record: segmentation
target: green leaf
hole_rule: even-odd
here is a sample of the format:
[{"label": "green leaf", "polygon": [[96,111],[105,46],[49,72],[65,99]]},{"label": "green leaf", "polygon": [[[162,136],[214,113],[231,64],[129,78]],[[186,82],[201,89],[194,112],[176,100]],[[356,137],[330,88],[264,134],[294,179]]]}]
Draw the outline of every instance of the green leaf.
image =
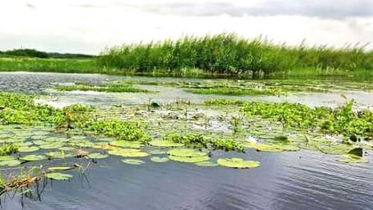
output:
[{"label": "green leaf", "polygon": [[239,169],[254,168],[259,167],[260,165],[260,163],[256,161],[246,161],[240,158],[227,158],[225,159],[218,159],[217,162],[220,165],[226,167]]},{"label": "green leaf", "polygon": [[33,146],[29,146],[31,147],[21,147],[17,150],[20,152],[34,152],[39,150],[39,147]]},{"label": "green leaf", "polygon": [[12,167],[20,165],[22,163],[18,160],[7,160],[3,161],[0,161],[0,166],[7,166]]},{"label": "green leaf", "polygon": [[72,169],[72,167],[65,167],[61,166],[63,167],[50,167],[46,170],[50,172],[63,171]]},{"label": "green leaf", "polygon": [[21,160],[26,161],[39,161],[47,159],[47,157],[43,155],[27,155],[25,156],[20,158]]},{"label": "green leaf", "polygon": [[109,151],[107,152],[111,155],[115,155],[125,157],[145,157],[149,155],[149,154],[140,150],[134,149],[124,149],[118,148]]},{"label": "green leaf", "polygon": [[127,164],[134,165],[141,165],[145,163],[145,162],[141,160],[131,159],[123,159],[122,162]]},{"label": "green leaf", "polygon": [[184,146],[183,144],[179,143],[175,143],[170,141],[160,140],[152,140],[154,141],[150,141],[149,144],[149,145],[153,146],[162,147],[179,147]]},{"label": "green leaf", "polygon": [[60,181],[68,180],[73,177],[73,176],[69,174],[59,173],[48,173],[44,176],[47,178]]},{"label": "green leaf", "polygon": [[86,157],[93,159],[103,159],[108,157],[108,155],[104,154],[96,153],[92,153],[90,154]]},{"label": "green leaf", "polygon": [[142,147],[143,145],[143,144],[137,141],[129,141],[119,140],[117,141],[113,141],[109,143],[112,146],[128,148],[138,149]]}]

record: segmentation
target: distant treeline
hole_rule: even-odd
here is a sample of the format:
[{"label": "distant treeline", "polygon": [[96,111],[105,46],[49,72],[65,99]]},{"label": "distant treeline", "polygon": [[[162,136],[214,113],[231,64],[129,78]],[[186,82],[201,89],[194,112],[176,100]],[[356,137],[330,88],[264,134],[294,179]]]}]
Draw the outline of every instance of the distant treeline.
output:
[{"label": "distant treeline", "polygon": [[5,57],[20,57],[39,58],[90,58],[95,57],[91,55],[81,54],[64,53],[60,53],[52,52],[52,53],[40,51],[33,49],[16,49],[12,50],[4,51],[5,52],[0,51],[0,56]]},{"label": "distant treeline", "polygon": [[160,70],[165,70],[171,73],[176,73],[184,69],[199,69],[206,72],[227,74],[254,73],[260,72],[266,74],[274,72],[286,72],[298,68],[332,69],[336,70],[351,71],[360,69],[369,70],[373,70],[373,51],[367,51],[362,47],[346,47],[342,49],[334,49],[324,46],[316,46],[310,47],[303,44],[293,47],[276,44],[264,39],[247,39],[241,38],[234,34],[223,33],[216,35],[208,35],[201,37],[187,36],[175,41],[169,40],[158,42],[131,44],[125,44],[122,46],[105,49],[98,57],[98,64],[104,67],[120,69],[124,71],[149,72]]}]

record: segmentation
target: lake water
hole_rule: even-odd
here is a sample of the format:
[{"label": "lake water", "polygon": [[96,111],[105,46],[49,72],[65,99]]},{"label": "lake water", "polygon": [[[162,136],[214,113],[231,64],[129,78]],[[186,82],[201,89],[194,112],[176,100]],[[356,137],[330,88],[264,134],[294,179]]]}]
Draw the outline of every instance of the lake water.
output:
[{"label": "lake water", "polygon": [[[373,210],[373,163],[351,165],[337,162],[335,156],[322,154],[316,151],[307,151],[275,153],[261,153],[250,150],[246,154],[231,152],[227,153],[218,151],[214,152],[213,159],[221,157],[240,157],[259,161],[262,167],[245,170],[237,170],[220,167],[210,168],[170,161],[166,163],[155,163],[144,157],[146,164],[138,166],[122,164],[121,158],[111,156],[91,165],[86,174],[88,179],[80,177],[78,173],[73,173],[74,177],[69,181],[60,182],[56,181],[49,182],[41,196],[41,200],[24,199],[24,209],[41,210],[48,209],[89,210],[114,209],[143,210],[147,209],[162,210],[270,210]],[[156,80],[153,78],[142,78],[134,77],[130,78],[95,75],[28,73],[0,73],[0,89],[8,91],[21,91],[35,93],[48,93],[42,101],[56,106],[62,106],[73,103],[81,103],[99,106],[107,106],[115,104],[135,105],[148,103],[149,98],[161,103],[172,102],[179,98],[187,99],[193,102],[200,102],[207,98],[222,98],[222,96],[208,96],[186,93],[180,89],[156,86],[147,86],[147,88],[163,91],[159,94],[129,93],[113,94],[92,92],[88,93],[79,92],[65,93],[58,93],[51,89],[53,83],[66,83],[81,82],[100,83],[107,80],[130,79],[141,79]],[[370,107],[373,103],[373,92],[354,90],[329,93],[299,93],[281,97],[267,96],[258,96],[230,97],[251,100],[278,101],[286,101],[303,103],[313,106],[325,105],[336,106],[343,103],[344,99],[340,96],[342,92],[349,98],[353,98],[357,103],[357,107]],[[9,210],[21,209],[21,198],[18,194],[13,198],[8,195],[2,197],[2,208]],[[371,151],[367,151],[367,158],[371,160]],[[156,78],[157,80],[173,80],[169,78]],[[47,98],[58,97],[58,101]]]}]

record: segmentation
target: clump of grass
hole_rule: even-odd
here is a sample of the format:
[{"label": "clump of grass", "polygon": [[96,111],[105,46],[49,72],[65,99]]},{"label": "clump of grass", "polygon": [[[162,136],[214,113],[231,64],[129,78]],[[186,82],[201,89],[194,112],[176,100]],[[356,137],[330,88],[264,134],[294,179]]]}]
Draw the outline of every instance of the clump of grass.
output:
[{"label": "clump of grass", "polygon": [[116,93],[125,92],[129,92],[136,93],[141,92],[145,93],[150,92],[153,92],[148,90],[144,89],[137,88],[129,85],[96,85],[82,84],[79,84],[75,85],[60,85],[56,86],[56,89],[60,91],[87,91],[106,92],[118,92]]},{"label": "clump of grass", "polygon": [[214,105],[237,105],[241,106],[245,104],[247,102],[242,100],[228,99],[209,99],[204,101],[204,104],[209,106]]},{"label": "clump of grass", "polygon": [[209,73],[232,74],[240,74],[251,73],[255,75],[259,73],[268,74],[280,72],[286,72],[290,70],[309,68],[315,70],[319,70],[332,73],[345,71],[349,72],[362,69],[373,70],[373,51],[365,52],[364,47],[348,47],[341,49],[334,49],[323,46],[308,47],[303,42],[300,46],[291,47],[283,45],[274,44],[267,40],[259,38],[250,40],[241,38],[234,34],[223,33],[216,35],[207,35],[203,37],[186,36],[175,41],[169,40],[158,42],[131,44],[126,44],[120,47],[115,47],[107,49],[98,57],[98,64],[107,68],[111,68],[120,69],[124,71],[145,72],[152,72],[162,70],[170,74],[181,73],[187,69],[197,69]]}]

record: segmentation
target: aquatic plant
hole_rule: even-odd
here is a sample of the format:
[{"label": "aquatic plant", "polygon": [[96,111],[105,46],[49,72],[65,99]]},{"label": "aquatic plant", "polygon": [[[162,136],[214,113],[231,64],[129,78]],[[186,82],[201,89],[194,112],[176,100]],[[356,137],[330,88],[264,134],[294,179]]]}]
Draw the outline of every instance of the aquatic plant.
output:
[{"label": "aquatic plant", "polygon": [[126,149],[117,148],[110,150],[107,152],[111,155],[113,155],[125,157],[145,157],[149,155],[149,154],[143,151],[136,149]]},{"label": "aquatic plant", "polygon": [[137,88],[129,85],[112,85],[106,84],[98,85],[82,84],[78,84],[76,85],[59,85],[55,86],[56,89],[60,91],[87,91],[104,92],[108,92],[119,93],[124,92],[137,93],[141,92],[145,93],[150,92],[154,92],[144,89]]},{"label": "aquatic plant", "polygon": [[54,172],[56,173],[46,173],[45,176],[46,178],[55,180],[59,181],[63,181],[71,179],[73,176],[69,174]]},{"label": "aquatic plant", "polygon": [[0,148],[0,156],[5,156],[13,154],[18,152],[19,150],[19,146],[17,144],[7,143],[5,144],[3,144]]},{"label": "aquatic plant", "polygon": [[168,162],[169,160],[169,158],[165,157],[161,157],[153,156],[155,157],[151,157],[150,159],[152,162],[161,163]]},{"label": "aquatic plant", "polygon": [[134,165],[140,165],[145,164],[145,162],[141,160],[133,159],[123,159],[122,162],[127,164]]},{"label": "aquatic plant", "polygon": [[246,161],[240,158],[226,158],[224,159],[222,158],[217,160],[217,163],[221,166],[232,168],[241,169],[251,168],[255,168],[260,166],[260,163],[256,161]]},{"label": "aquatic plant", "polygon": [[153,140],[147,143],[152,146],[163,147],[180,147],[185,145],[181,143],[176,143],[171,141],[161,140]]},{"label": "aquatic plant", "polygon": [[162,70],[170,74],[182,74],[190,69],[198,69],[208,73],[237,74],[249,73],[256,74],[260,73],[269,74],[275,72],[286,72],[289,70],[310,68],[315,71],[319,69],[322,71],[338,70],[351,72],[360,69],[373,69],[373,57],[371,51],[366,51],[361,47],[337,49],[328,48],[324,46],[307,47],[303,42],[301,45],[293,47],[275,44],[265,39],[258,38],[250,40],[241,38],[234,34],[224,33],[215,35],[207,35],[202,37],[186,36],[175,41],[167,40],[159,42],[155,42],[134,44],[125,44],[119,47],[106,48],[97,59],[100,66],[122,70],[125,72],[154,72],[154,70]]}]

